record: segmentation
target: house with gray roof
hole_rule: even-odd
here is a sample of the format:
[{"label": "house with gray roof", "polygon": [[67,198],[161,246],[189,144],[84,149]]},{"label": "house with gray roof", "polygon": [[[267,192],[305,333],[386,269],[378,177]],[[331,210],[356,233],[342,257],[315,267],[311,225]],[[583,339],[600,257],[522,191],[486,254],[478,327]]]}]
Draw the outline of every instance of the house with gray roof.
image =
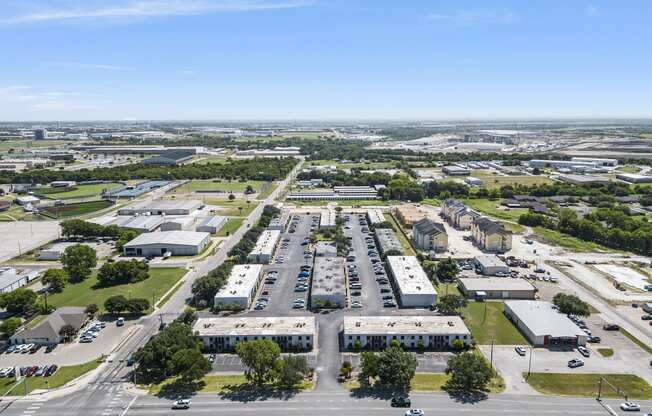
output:
[{"label": "house with gray roof", "polygon": [[18,330],[10,339],[10,344],[26,344],[33,343],[39,345],[57,344],[63,341],[63,337],[60,334],[61,329],[66,325],[70,325],[77,331],[82,328],[89,318],[84,307],[62,307],[55,311],[33,327],[25,326]]},{"label": "house with gray roof", "polygon": [[435,222],[429,219],[425,218],[413,224],[412,234],[411,239],[416,247],[423,250],[430,250],[438,252],[442,252],[447,251],[448,245],[448,237],[447,232],[443,224]]}]

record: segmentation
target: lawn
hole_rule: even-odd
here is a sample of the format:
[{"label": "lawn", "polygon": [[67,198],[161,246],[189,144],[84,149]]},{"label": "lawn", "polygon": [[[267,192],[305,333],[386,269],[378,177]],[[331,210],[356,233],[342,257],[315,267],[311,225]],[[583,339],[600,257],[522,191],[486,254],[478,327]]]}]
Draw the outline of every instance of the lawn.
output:
[{"label": "lawn", "polygon": [[[75,379],[98,367],[101,363],[97,358],[86,363],[72,366],[64,366],[59,368],[55,374],[49,377],[26,377],[21,381],[19,385],[12,390],[11,395],[21,395],[25,394],[25,387],[24,383],[27,383],[27,393],[37,389],[41,389],[56,388],[62,386]],[[8,379],[0,382],[0,395],[4,395],[14,384],[14,379]]]},{"label": "lawn", "polygon": [[37,195],[42,195],[48,198],[53,199],[68,200],[66,199],[97,198],[101,196],[103,190],[117,188],[124,185],[117,183],[104,183],[99,184],[78,185],[70,188],[56,188],[48,187],[38,188],[33,192]]},{"label": "lawn", "polygon": [[259,202],[252,200],[247,201],[242,199],[236,199],[232,201],[226,200],[220,200],[212,199],[205,202],[210,205],[214,205],[222,207],[223,209],[219,211],[219,215],[228,216],[239,216],[243,217],[247,216],[258,206]]},{"label": "lawn", "polygon": [[228,193],[232,192],[241,193],[245,191],[248,185],[251,185],[254,190],[259,193],[266,182],[262,181],[247,181],[245,182],[231,181],[193,180],[192,180],[172,190],[171,193],[189,193],[201,191],[221,192]]},{"label": "lawn", "polygon": [[99,200],[97,201],[83,202],[70,204],[63,206],[51,206],[43,209],[43,211],[57,218],[67,218],[79,216],[95,212],[109,207],[113,205],[112,201],[104,200]]},{"label": "lawn", "polygon": [[73,143],[68,141],[62,140],[39,140],[25,139],[23,140],[14,140],[0,141],[0,151],[6,151],[10,149],[34,148],[45,147],[61,146]]},{"label": "lawn", "polygon": [[395,233],[405,253],[405,255],[414,256],[415,253],[406,236],[402,231],[402,229],[391,213],[384,216],[395,228]]},{"label": "lawn", "polygon": [[145,298],[152,302],[152,297],[156,301],[179,281],[185,274],[187,270],[180,268],[150,268],[150,277],[143,281],[137,283],[120,285],[109,287],[95,288],[97,281],[96,270],[93,275],[81,283],[73,284],[68,284],[62,292],[48,295],[48,303],[56,307],[71,306],[86,306],[90,304],[97,304],[102,311],[104,302],[108,298],[115,295],[122,295],[128,298]]},{"label": "lawn", "polygon": [[610,348],[598,348],[597,350],[599,354],[603,356],[604,357],[610,357],[614,355],[614,350]]},{"label": "lawn", "polygon": [[437,207],[441,206],[441,201],[438,199],[433,198],[429,198],[422,200],[420,203]]},{"label": "lawn", "polygon": [[[227,392],[240,389],[247,390],[254,388],[253,386],[248,383],[244,375],[236,374],[238,375],[208,375],[203,377],[204,386],[196,392],[207,393],[218,393]],[[160,393],[165,387],[167,385],[175,381],[174,379],[170,379],[161,383],[153,385],[149,387],[149,394],[155,395]],[[307,381],[299,385],[299,390],[311,390],[314,386],[314,382],[310,381]],[[269,389],[274,389],[270,385]]]},{"label": "lawn", "polygon": [[[528,377],[524,372],[524,377],[533,388],[541,393],[559,396],[571,396],[592,397],[597,396],[599,380],[603,378],[613,385],[623,390],[627,395],[629,399],[652,399],[652,387],[644,380],[636,375],[626,374],[596,374],[542,373],[533,373]],[[617,398],[623,397],[614,392],[611,388],[603,384],[602,395],[606,397]]]},{"label": "lawn", "polygon": [[503,186],[520,184],[528,186],[546,184],[550,184],[554,182],[545,176],[510,176],[492,175],[488,176],[480,177],[485,187],[489,189],[499,188]]},{"label": "lawn", "polygon": [[507,230],[513,232],[511,233],[520,234],[525,233],[526,229],[525,227],[519,224],[511,222],[503,221],[499,221],[505,228]]},{"label": "lawn", "polygon": [[500,209],[498,207],[501,201],[494,201],[486,199],[464,199],[463,202],[471,208],[489,216],[499,219],[517,222],[521,215],[530,211],[526,208],[516,208],[506,209],[508,208]]},{"label": "lawn", "polygon": [[615,251],[590,241],[585,241],[562,233],[555,230],[551,230],[543,227],[533,227],[534,233],[531,237],[536,240],[546,244],[559,246],[574,252],[593,252],[597,251],[612,252]]},{"label": "lawn", "polygon": [[206,156],[208,157],[198,158],[189,162],[189,163],[202,165],[211,163],[220,164],[226,163],[227,157],[225,156]]},{"label": "lawn", "polygon": [[[449,376],[444,373],[421,373],[417,372],[411,382],[411,391],[424,393],[427,392],[440,392],[447,381]],[[504,383],[502,379],[495,377],[489,382],[489,392],[494,393],[498,393],[504,390]],[[345,383],[344,387],[350,390],[354,390],[360,388],[360,385],[358,381],[354,379]]]},{"label": "lawn", "polygon": [[462,310],[463,318],[475,341],[479,344],[484,345],[491,344],[492,340],[496,345],[526,345],[529,344],[517,329],[507,318],[503,313],[504,307],[503,302],[485,301],[487,302],[478,302],[470,301],[467,307]]},{"label": "lawn", "polygon": [[222,237],[231,235],[239,229],[245,219],[243,218],[229,218],[225,224],[219,230],[216,235]]}]

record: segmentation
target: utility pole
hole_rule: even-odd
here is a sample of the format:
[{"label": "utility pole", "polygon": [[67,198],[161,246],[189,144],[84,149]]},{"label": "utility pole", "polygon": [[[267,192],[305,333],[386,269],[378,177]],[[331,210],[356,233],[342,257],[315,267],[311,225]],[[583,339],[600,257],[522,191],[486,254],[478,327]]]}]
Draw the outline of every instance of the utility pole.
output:
[{"label": "utility pole", "polygon": [[490,357],[490,367],[493,372],[493,359],[494,343],[494,339],[492,338],[491,346]]},{"label": "utility pole", "polygon": [[530,376],[531,372],[532,357],[533,353],[533,349],[530,345],[529,365],[528,363],[528,377]]}]

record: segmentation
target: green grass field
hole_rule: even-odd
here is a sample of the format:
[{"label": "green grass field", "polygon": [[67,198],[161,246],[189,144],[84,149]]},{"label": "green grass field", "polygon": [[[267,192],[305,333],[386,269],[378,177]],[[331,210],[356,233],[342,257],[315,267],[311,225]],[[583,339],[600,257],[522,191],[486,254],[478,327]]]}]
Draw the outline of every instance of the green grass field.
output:
[{"label": "green grass field", "polygon": [[546,184],[550,184],[554,182],[545,176],[511,176],[489,175],[490,176],[479,177],[483,182],[484,186],[489,189],[499,188],[503,186],[512,185],[524,185],[528,186]]},{"label": "green grass field", "polygon": [[237,199],[232,201],[226,200],[222,200],[210,199],[205,201],[208,204],[223,207],[223,209],[219,211],[219,215],[228,216],[244,217],[247,216],[258,206],[259,202],[254,200],[248,202],[242,199]]},{"label": "green grass field", "polygon": [[487,302],[473,302],[472,300],[462,312],[464,320],[474,339],[479,344],[484,345],[491,344],[492,340],[498,345],[526,345],[529,344],[517,329],[507,318],[503,312],[504,306],[503,302],[485,301]]},{"label": "green grass field", "polygon": [[231,181],[233,182],[223,181],[217,182],[209,180],[192,180],[173,190],[171,193],[190,193],[200,191],[224,192],[227,193],[234,192],[239,193],[244,192],[248,185],[252,186],[256,193],[260,193],[262,188],[265,183],[264,181],[251,181],[243,182]]},{"label": "green grass field", "polygon": [[422,205],[423,204],[429,205],[437,207],[441,206],[441,202],[439,199],[429,198],[421,201]]},{"label": "green grass field", "polygon": [[[610,383],[625,391],[629,399],[652,399],[652,387],[644,380],[636,375],[626,374],[591,374],[547,373],[533,373],[528,377],[524,372],[524,377],[533,388],[538,391],[545,394],[560,396],[571,396],[592,397],[597,396],[599,380],[602,377]],[[603,397],[618,398],[622,397],[608,387],[603,385],[602,392]]]},{"label": "green grass field", "polygon": [[0,151],[7,151],[10,149],[17,149],[38,148],[47,147],[62,146],[73,142],[62,140],[30,140],[24,139],[22,140],[14,140],[0,141]]},{"label": "green grass field", "polygon": [[552,245],[556,245],[575,252],[587,252],[598,251],[613,252],[614,250],[589,241],[585,241],[559,232],[542,227],[533,227],[534,233],[532,238],[544,243]]},{"label": "green grass field", "polygon": [[115,295],[122,295],[128,298],[146,298],[152,303],[153,296],[155,302],[179,281],[185,274],[187,270],[180,268],[150,268],[150,277],[143,281],[137,283],[120,285],[103,288],[97,288],[93,287],[97,284],[97,276],[95,271],[91,277],[80,283],[74,284],[67,284],[64,290],[60,293],[55,293],[48,296],[48,303],[56,307],[71,306],[85,306],[91,304],[97,304],[102,311],[104,302],[108,298]]},{"label": "green grass field", "polygon": [[614,350],[611,348],[597,348],[598,353],[604,357],[610,357],[614,355]]},{"label": "green grass field", "polygon": [[229,218],[222,228],[218,231],[217,236],[223,236],[221,237],[227,236],[232,234],[239,229],[243,222],[244,222],[244,218]]},{"label": "green grass field", "polygon": [[124,185],[117,183],[106,183],[102,184],[98,184],[78,185],[69,190],[65,188],[58,188],[46,187],[38,188],[33,192],[37,195],[42,195],[52,199],[58,199],[62,200],[86,198],[99,198],[103,190],[117,188]]},{"label": "green grass field", "polygon": [[530,211],[526,208],[519,208],[503,209],[502,206],[499,210],[500,201],[494,201],[486,199],[466,199],[461,200],[470,207],[488,216],[499,219],[517,222],[520,216]]},{"label": "green grass field", "polygon": [[392,215],[388,214],[384,216],[387,220],[389,222],[393,225],[395,229],[395,233],[406,255],[411,256],[415,255],[415,253],[404,233],[401,231],[402,229],[399,223],[395,219]]},{"label": "green grass field", "polygon": [[[447,381],[449,377],[446,373],[427,373],[416,373],[414,377],[411,381],[411,391],[423,393],[436,392],[442,391],[443,387]],[[494,393],[500,393],[505,389],[504,382],[501,378],[495,377],[489,382],[489,392]],[[345,383],[343,386],[350,390],[355,390],[360,388],[360,383],[356,380],[352,380]]]},{"label": "green grass field", "polygon": [[109,207],[113,205],[111,201],[103,200],[97,200],[99,201],[94,201],[75,203],[63,206],[52,206],[44,209],[45,212],[57,218],[67,218],[79,216],[95,212]]},{"label": "green grass field", "polygon": [[[3,379],[0,382],[0,395],[4,395],[11,389],[10,395],[23,395],[27,391],[28,393],[38,389],[49,389],[60,387],[77,378],[98,367],[101,363],[97,358],[86,363],[72,366],[64,366],[59,368],[56,373],[49,377],[24,377],[18,385],[14,387],[15,383],[15,379]],[[27,385],[27,389],[25,389],[25,382]]]}]

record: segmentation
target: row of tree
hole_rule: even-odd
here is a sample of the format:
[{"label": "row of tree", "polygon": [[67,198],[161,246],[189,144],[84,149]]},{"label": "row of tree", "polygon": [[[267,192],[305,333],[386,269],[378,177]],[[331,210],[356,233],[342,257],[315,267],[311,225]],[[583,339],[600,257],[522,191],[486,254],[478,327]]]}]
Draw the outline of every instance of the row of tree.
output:
[{"label": "row of tree", "polygon": [[127,299],[124,295],[115,295],[106,299],[104,303],[104,307],[107,312],[111,314],[116,315],[124,313],[128,313],[134,315],[139,315],[144,313],[150,308],[150,303],[148,299],[144,298],[131,298]]},{"label": "row of tree", "polygon": [[301,382],[311,375],[313,370],[309,366],[306,357],[301,355],[287,355],[281,359],[281,351],[279,346],[276,342],[265,339],[243,342],[236,344],[235,352],[246,367],[245,374],[248,381],[253,384],[259,386],[273,383],[280,387],[287,389],[295,388]]},{"label": "row of tree", "polygon": [[228,253],[229,257],[233,257],[235,262],[238,264],[244,264],[249,262],[248,255],[254,247],[261,233],[266,230],[267,227],[274,217],[280,214],[280,210],[272,205],[265,206],[258,222],[246,232],[240,241]]},{"label": "row of tree", "polygon": [[116,240],[116,250],[121,252],[124,245],[125,244],[136,237],[139,233],[137,230],[122,228],[116,225],[104,226],[77,219],[73,219],[61,222],[62,235],[71,238],[81,237],[82,238],[88,238],[107,237]]}]

